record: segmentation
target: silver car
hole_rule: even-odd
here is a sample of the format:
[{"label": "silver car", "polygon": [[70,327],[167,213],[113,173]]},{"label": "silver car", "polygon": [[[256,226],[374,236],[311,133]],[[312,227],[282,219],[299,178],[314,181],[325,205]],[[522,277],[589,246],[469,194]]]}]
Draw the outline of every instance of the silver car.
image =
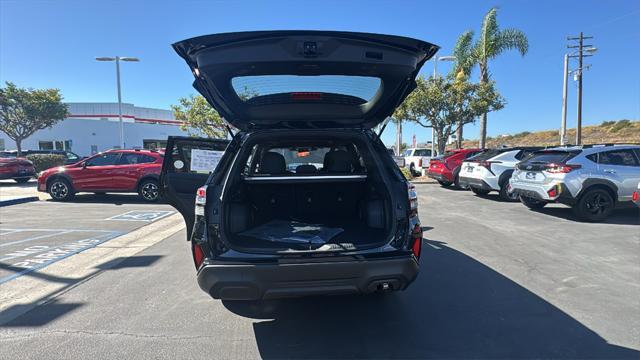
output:
[{"label": "silver car", "polygon": [[605,220],[614,208],[633,204],[633,194],[640,180],[640,145],[590,145],[584,146],[562,147],[539,151],[524,161],[518,164],[510,180],[510,190],[519,196],[522,203],[533,209],[543,208],[548,202],[557,202],[569,205],[580,219],[593,222]]}]

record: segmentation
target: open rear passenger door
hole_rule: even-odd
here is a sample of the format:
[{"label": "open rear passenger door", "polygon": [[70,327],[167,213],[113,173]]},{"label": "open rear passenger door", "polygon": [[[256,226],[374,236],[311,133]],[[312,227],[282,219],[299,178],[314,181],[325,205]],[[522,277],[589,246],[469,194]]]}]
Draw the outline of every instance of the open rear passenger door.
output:
[{"label": "open rear passenger door", "polygon": [[223,156],[230,141],[225,139],[209,139],[203,138],[170,136],[168,139],[160,179],[160,191],[164,199],[181,213],[187,226],[187,240],[190,237],[195,219],[195,200],[197,189],[205,184],[211,173],[215,171]]}]

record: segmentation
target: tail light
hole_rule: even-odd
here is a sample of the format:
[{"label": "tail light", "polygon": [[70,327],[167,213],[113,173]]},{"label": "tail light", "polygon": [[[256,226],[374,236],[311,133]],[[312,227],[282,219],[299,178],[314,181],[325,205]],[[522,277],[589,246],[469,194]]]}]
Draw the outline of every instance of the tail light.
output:
[{"label": "tail light", "polygon": [[198,269],[204,260],[204,253],[202,248],[199,244],[193,243],[192,248],[193,256],[196,267]]},{"label": "tail light", "polygon": [[640,195],[638,191],[634,191],[632,195],[632,199],[634,202],[638,202],[640,199]]},{"label": "tail light", "polygon": [[418,198],[417,193],[415,189],[415,185],[411,182],[407,182],[408,191],[409,211],[408,210],[410,216],[416,215],[418,211]]},{"label": "tail light", "polygon": [[422,159],[418,159],[418,167],[422,167]]},{"label": "tail light", "polygon": [[574,170],[582,168],[581,167],[581,165],[577,165],[558,164],[553,163],[546,165],[545,170],[546,172],[551,173],[568,173]]},{"label": "tail light", "polygon": [[412,235],[413,243],[411,247],[412,252],[414,256],[418,259],[420,258],[422,241],[422,231],[419,225],[417,223],[412,231]]},{"label": "tail light", "polygon": [[208,187],[205,186],[198,188],[196,192],[195,205],[195,214],[198,215],[204,215],[204,210],[206,203],[206,196],[207,188]]}]

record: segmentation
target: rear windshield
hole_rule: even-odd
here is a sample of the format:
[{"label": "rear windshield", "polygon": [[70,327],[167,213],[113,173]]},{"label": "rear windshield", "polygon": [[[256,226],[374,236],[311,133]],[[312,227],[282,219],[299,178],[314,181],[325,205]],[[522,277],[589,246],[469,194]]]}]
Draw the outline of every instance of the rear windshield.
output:
[{"label": "rear windshield", "polygon": [[382,81],[377,77],[334,75],[300,76],[298,75],[260,75],[258,76],[245,76],[233,78],[231,82],[234,90],[239,97],[244,101],[248,101],[257,97],[279,94],[295,94],[312,96],[317,93],[345,95],[355,97],[367,102],[373,98],[379,89]]},{"label": "rear windshield", "polygon": [[563,163],[573,157],[576,153],[564,151],[544,151],[542,152],[537,152],[531,155],[525,162],[532,163]]},{"label": "rear windshield", "polygon": [[487,160],[507,151],[511,151],[508,149],[491,149],[471,157],[466,160],[477,161]]}]

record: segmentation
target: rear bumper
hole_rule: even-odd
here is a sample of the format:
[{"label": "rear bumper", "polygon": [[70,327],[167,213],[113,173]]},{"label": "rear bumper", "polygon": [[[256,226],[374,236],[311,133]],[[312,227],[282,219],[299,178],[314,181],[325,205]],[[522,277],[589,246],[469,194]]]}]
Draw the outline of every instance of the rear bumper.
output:
[{"label": "rear bumper", "polygon": [[36,173],[32,170],[25,170],[23,171],[12,171],[0,172],[0,179],[12,179],[17,178],[34,177]]},{"label": "rear bumper", "polygon": [[214,298],[226,300],[254,300],[316,295],[366,293],[378,292],[386,282],[390,290],[403,290],[417,277],[419,266],[413,255],[386,259],[284,264],[209,264],[202,267],[198,273],[197,280],[200,287]]},{"label": "rear bumper", "polygon": [[461,176],[459,178],[459,184],[464,187],[465,186],[472,187],[478,189],[490,191],[494,190],[493,189],[490,185],[483,180],[481,179],[480,179]]},{"label": "rear bumper", "polygon": [[444,172],[440,172],[429,170],[427,172],[427,176],[438,181],[451,182],[453,182],[453,178],[452,174],[448,174]]},{"label": "rear bumper", "polygon": [[[569,191],[564,183],[554,183],[542,185],[534,184],[517,183],[511,182],[511,191],[517,195],[543,201],[548,202],[557,202],[569,205],[575,204],[577,199],[571,195],[571,192]],[[557,196],[550,196],[548,192],[555,188]]]}]

